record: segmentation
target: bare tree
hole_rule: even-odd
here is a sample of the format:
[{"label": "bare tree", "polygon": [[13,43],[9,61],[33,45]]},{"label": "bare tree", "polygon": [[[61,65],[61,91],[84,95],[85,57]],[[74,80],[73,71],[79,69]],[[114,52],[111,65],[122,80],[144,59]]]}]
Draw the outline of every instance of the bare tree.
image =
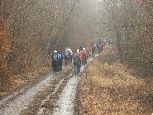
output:
[{"label": "bare tree", "polygon": [[146,70],[152,71],[152,66],[153,68],[152,62],[153,56],[151,52],[152,52],[153,46],[153,36],[151,32],[153,27],[152,24],[152,13],[151,11],[153,2],[149,1],[144,1],[138,0],[140,1],[134,0],[113,0],[115,1],[109,0],[104,0],[104,1],[100,3],[101,11],[100,9],[101,16],[103,16],[106,18],[101,18],[101,23],[100,27],[104,29],[105,34],[108,34],[113,33],[113,38],[115,38],[118,47],[118,51],[121,58],[130,62],[132,62],[138,65],[144,70],[146,67],[145,71]]}]

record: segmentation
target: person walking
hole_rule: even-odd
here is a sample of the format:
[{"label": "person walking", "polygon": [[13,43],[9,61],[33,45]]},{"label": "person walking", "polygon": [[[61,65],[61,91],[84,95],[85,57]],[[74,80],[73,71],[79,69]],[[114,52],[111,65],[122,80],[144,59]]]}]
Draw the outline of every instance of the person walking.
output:
[{"label": "person walking", "polygon": [[79,55],[79,51],[76,51],[78,52],[74,54],[72,59],[73,65],[73,75],[77,76],[80,72],[81,64],[81,60]]},{"label": "person walking", "polygon": [[58,54],[56,50],[53,52],[52,59],[52,61],[53,73],[57,73],[58,71]]},{"label": "person walking", "polygon": [[87,53],[85,48],[83,48],[82,55],[82,65],[88,64],[87,63]]},{"label": "person walking", "polygon": [[62,67],[64,56],[65,55],[61,52],[58,52],[58,71],[62,71]]}]

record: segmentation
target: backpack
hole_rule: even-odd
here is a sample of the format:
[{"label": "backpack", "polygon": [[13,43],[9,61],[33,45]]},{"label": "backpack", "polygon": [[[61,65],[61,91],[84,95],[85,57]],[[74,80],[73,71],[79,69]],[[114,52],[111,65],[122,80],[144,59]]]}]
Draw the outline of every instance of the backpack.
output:
[{"label": "backpack", "polygon": [[87,54],[84,50],[82,53],[82,57],[85,58],[87,57]]},{"label": "backpack", "polygon": [[53,54],[53,59],[54,61],[58,61],[58,54]]},{"label": "backpack", "polygon": [[58,59],[62,59],[62,56],[59,52],[58,55]]},{"label": "backpack", "polygon": [[96,51],[96,46],[94,44],[92,47],[92,51]]},{"label": "backpack", "polygon": [[74,59],[74,63],[76,64],[80,64],[80,57],[79,56],[75,56]]},{"label": "backpack", "polygon": [[68,56],[71,56],[71,52],[72,51],[68,50]]},{"label": "backpack", "polygon": [[98,48],[101,49],[103,48],[103,45],[102,44],[98,44]]}]

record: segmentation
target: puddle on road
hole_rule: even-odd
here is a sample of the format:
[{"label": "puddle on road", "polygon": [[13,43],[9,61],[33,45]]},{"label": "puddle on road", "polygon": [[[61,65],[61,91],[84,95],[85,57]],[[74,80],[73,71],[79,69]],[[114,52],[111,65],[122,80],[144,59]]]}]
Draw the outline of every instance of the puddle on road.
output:
[{"label": "puddle on road", "polygon": [[78,82],[78,78],[76,77],[72,77],[68,82],[62,93],[61,97],[60,95],[58,102],[57,100],[56,108],[54,110],[53,115],[73,115],[74,113],[74,103],[76,91],[76,89]]},{"label": "puddle on road", "polygon": [[[78,83],[78,78],[77,76],[73,76],[68,82],[66,86],[63,90],[61,95],[58,100],[55,106],[53,113],[53,115],[73,115],[74,113],[74,106],[75,106],[74,104],[76,92],[76,90]],[[83,71],[85,67],[83,67],[85,66],[81,67],[81,72]],[[94,59],[92,57],[88,62],[90,62]]]}]

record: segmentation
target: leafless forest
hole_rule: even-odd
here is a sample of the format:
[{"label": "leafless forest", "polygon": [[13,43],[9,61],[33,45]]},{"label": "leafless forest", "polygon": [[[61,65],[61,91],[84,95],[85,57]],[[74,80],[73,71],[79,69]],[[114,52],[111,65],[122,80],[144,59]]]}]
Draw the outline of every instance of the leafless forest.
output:
[{"label": "leafless forest", "polygon": [[[1,54],[0,61],[0,70],[1,86],[8,84],[8,80],[13,79],[13,75],[14,76],[22,74],[29,74],[35,71],[40,72],[44,68],[49,68],[51,63],[50,59],[51,53],[55,48],[61,49],[67,46],[71,46],[76,47],[82,42],[88,41],[88,43],[94,38],[94,34],[93,30],[94,24],[92,20],[95,18],[93,14],[94,14],[94,9],[90,9],[90,6],[94,4],[87,1],[69,0],[63,1],[65,0],[43,0],[45,1],[37,0],[1,0],[0,3],[0,44],[0,50]],[[91,32],[93,33],[91,39]]]},{"label": "leafless forest", "polygon": [[[51,69],[51,53],[56,49],[63,49],[66,47],[77,48],[82,43],[86,44],[86,46],[89,46],[91,42],[99,38],[106,39],[108,43],[113,45],[115,51],[117,50],[116,54],[119,58],[119,60],[133,67],[134,66],[138,71],[149,75],[153,75],[153,0],[0,0],[0,97],[4,95],[11,90],[12,87],[18,88],[22,83],[22,81],[26,82],[37,77],[39,73],[45,73]],[[34,78],[31,76],[35,76]]]},{"label": "leafless forest", "polygon": [[104,0],[104,3],[100,6],[102,10],[100,12],[100,16],[102,21],[98,22],[100,23],[100,27],[102,31],[102,35],[106,36],[110,36],[115,39],[116,44],[118,48],[118,53],[120,57],[121,58],[126,61],[131,62],[135,64],[141,68],[141,71],[145,70],[143,71],[149,72],[153,70],[153,37],[152,39],[153,33],[152,34],[153,28],[153,2],[150,0]]}]

